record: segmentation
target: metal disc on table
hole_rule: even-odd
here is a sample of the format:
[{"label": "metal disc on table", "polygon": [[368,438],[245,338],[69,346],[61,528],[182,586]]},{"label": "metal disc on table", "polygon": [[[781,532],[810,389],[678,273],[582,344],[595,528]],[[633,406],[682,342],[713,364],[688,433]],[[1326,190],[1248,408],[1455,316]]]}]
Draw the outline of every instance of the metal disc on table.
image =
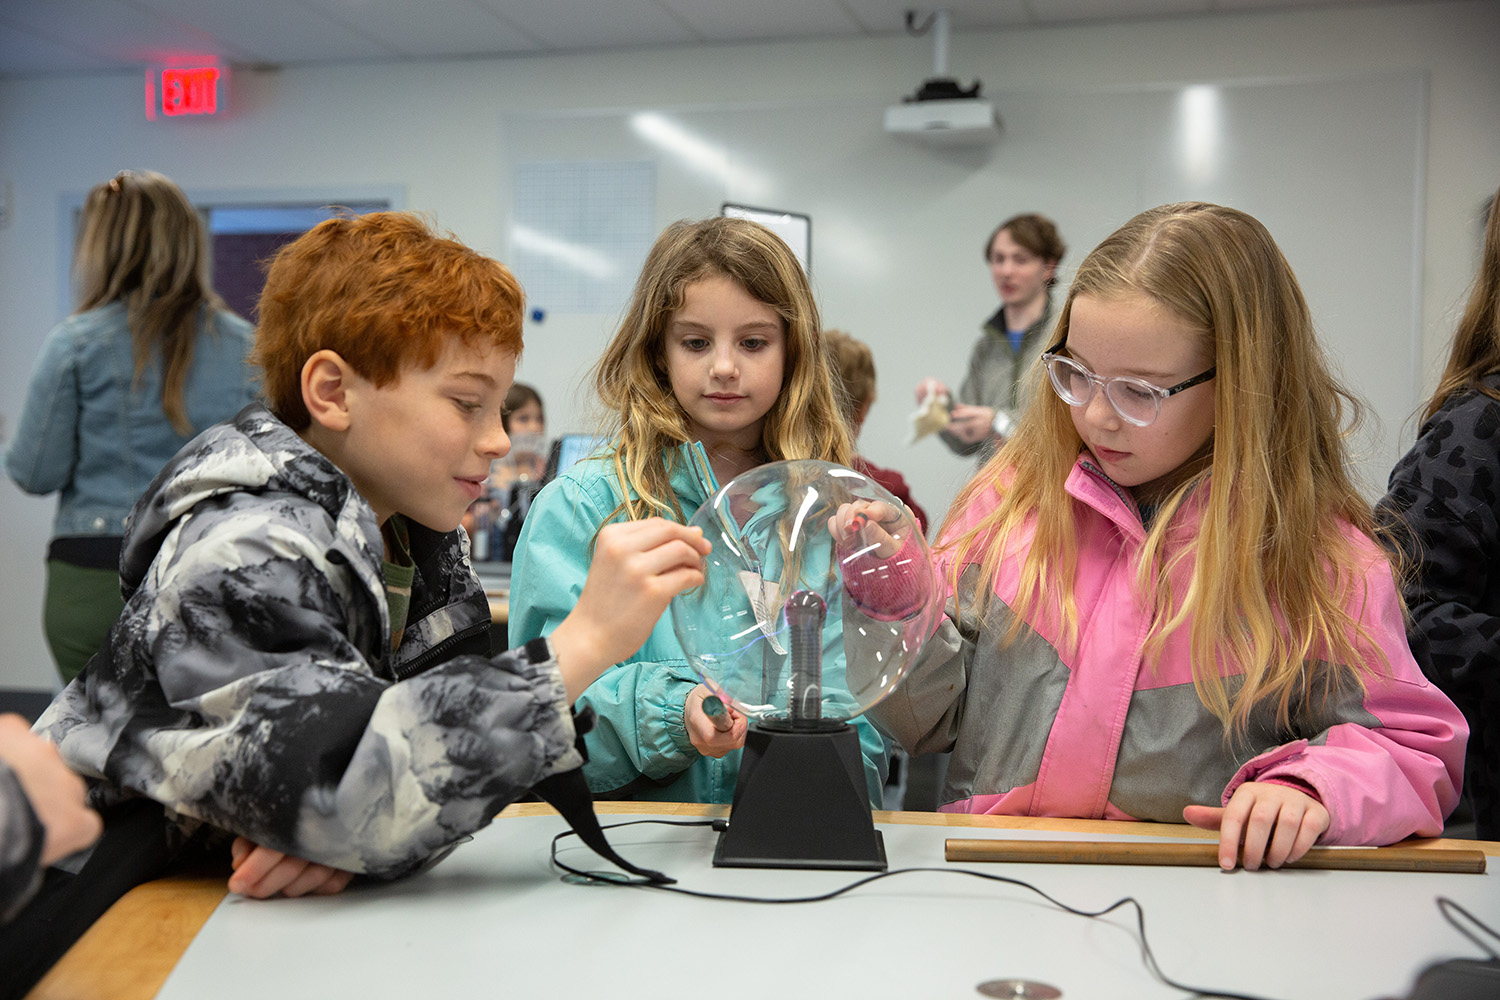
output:
[{"label": "metal disc on table", "polygon": [[1054,1000],[1062,996],[1062,992],[1056,988],[1047,984],[1020,979],[998,979],[980,983],[977,987],[977,992],[986,997],[1005,998],[1012,1000]]}]

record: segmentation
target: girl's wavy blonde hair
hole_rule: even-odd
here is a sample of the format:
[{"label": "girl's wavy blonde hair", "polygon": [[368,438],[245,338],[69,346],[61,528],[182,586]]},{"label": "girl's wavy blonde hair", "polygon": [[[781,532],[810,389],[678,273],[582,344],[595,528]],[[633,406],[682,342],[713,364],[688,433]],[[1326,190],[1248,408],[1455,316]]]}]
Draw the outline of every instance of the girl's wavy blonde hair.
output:
[{"label": "girl's wavy blonde hair", "polygon": [[79,314],[118,301],[124,302],[131,337],[135,380],[139,380],[147,365],[159,357],[162,368],[161,402],[168,422],[181,435],[195,432],[185,408],[184,387],[192,364],[199,309],[225,309],[224,303],[211,287],[205,231],[199,216],[180,188],[164,175],[150,171],[124,171],[93,188],[85,198],[73,263]]},{"label": "girl's wavy blonde hair", "polygon": [[738,282],[750,295],[774,309],[783,321],[786,337],[783,385],[763,424],[761,443],[768,460],[817,459],[848,465],[853,459],[853,445],[844,421],[820,330],[819,314],[805,272],[787,245],[766,227],[743,219],[719,217],[671,223],[659,236],[645,262],[625,318],[593,372],[598,397],[610,413],[603,432],[614,439],[611,458],[627,498],[608,521],[623,511],[631,521],[656,514],[685,521],[672,489],[666,449],[693,441],[688,416],[672,392],[664,343],[665,331],[689,284],[709,277],[726,276]]},{"label": "girl's wavy blonde hair", "polygon": [[[1331,373],[1314,334],[1310,312],[1290,267],[1265,227],[1244,212],[1210,204],[1180,203],[1144,211],[1102,242],[1079,266],[1059,318],[1056,340],[1066,342],[1073,302],[1080,294],[1103,300],[1142,295],[1199,331],[1216,366],[1213,450],[1208,463],[1165,497],[1142,546],[1136,584],[1153,609],[1145,656],[1151,663],[1174,631],[1188,627],[1195,685],[1202,702],[1224,723],[1226,734],[1245,731],[1255,709],[1274,707],[1276,723],[1287,726],[1293,705],[1328,696],[1388,663],[1349,609],[1363,600],[1365,555],[1347,537],[1347,525],[1372,538],[1376,530],[1372,510],[1347,474],[1344,435],[1358,422],[1362,407]],[[943,527],[943,548],[953,553],[951,587],[965,561],[980,561],[983,579],[992,579],[1010,537],[1034,522],[1034,537],[1023,562],[1009,638],[1019,635],[1023,620],[1055,613],[1067,647],[1077,641],[1078,613],[1073,584],[1077,560],[1074,507],[1063,487],[1082,446],[1067,405],[1044,385],[1035,384],[1017,431],[958,496]],[[970,529],[946,537],[959,516],[984,490],[1000,492],[1000,505]],[[1186,497],[1203,486],[1201,518],[1196,527],[1173,524]],[[1190,564],[1185,593],[1173,593],[1172,569]],[[1220,673],[1242,672],[1243,684],[1233,693]],[[1040,364],[1027,375],[1038,384],[1046,377]]]},{"label": "girl's wavy blonde hair", "polygon": [[1437,389],[1427,403],[1421,418],[1428,421],[1455,395],[1472,391],[1500,398],[1483,380],[1500,370],[1500,190],[1491,198],[1480,265],[1475,277],[1465,311],[1456,329],[1449,358]]}]

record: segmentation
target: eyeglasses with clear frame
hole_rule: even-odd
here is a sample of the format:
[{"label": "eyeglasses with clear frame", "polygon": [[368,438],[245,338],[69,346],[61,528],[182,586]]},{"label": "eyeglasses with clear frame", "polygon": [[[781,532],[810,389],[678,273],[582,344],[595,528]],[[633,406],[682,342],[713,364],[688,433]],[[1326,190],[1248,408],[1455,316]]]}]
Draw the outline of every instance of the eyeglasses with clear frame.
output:
[{"label": "eyeglasses with clear frame", "polygon": [[1102,389],[1106,399],[1121,419],[1137,427],[1149,426],[1158,418],[1163,401],[1180,392],[1213,379],[1216,374],[1216,366],[1171,387],[1163,388],[1141,379],[1130,376],[1100,377],[1074,360],[1057,353],[1065,348],[1065,342],[1060,342],[1043,353],[1042,358],[1052,386],[1059,397],[1070,406],[1087,406],[1097,389]]}]

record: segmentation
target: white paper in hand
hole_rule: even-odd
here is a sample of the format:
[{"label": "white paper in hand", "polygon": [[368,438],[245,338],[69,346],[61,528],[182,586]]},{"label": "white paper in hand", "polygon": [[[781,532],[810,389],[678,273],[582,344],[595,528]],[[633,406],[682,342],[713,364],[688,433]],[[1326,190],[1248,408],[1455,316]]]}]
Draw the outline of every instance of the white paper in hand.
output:
[{"label": "white paper in hand", "polygon": [[939,431],[946,427],[950,420],[951,398],[945,393],[930,393],[924,396],[916,411],[911,415],[912,431],[907,443],[912,444],[924,437]]}]

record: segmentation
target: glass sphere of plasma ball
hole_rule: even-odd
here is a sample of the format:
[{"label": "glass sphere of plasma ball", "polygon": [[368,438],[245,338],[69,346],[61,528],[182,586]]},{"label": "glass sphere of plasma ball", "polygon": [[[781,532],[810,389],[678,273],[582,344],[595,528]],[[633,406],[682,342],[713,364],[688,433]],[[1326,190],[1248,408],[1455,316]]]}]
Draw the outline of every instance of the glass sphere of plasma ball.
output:
[{"label": "glass sphere of plasma ball", "polygon": [[[943,608],[927,544],[911,512],[879,484],[855,471],[825,461],[800,460],[767,463],[721,487],[690,519],[711,543],[712,551],[704,558],[705,584],[676,596],[670,604],[674,630],[693,669],[716,695],[750,718],[772,728],[811,729],[834,727],[874,706],[898,685]],[[829,521],[855,528],[835,537]]]}]

